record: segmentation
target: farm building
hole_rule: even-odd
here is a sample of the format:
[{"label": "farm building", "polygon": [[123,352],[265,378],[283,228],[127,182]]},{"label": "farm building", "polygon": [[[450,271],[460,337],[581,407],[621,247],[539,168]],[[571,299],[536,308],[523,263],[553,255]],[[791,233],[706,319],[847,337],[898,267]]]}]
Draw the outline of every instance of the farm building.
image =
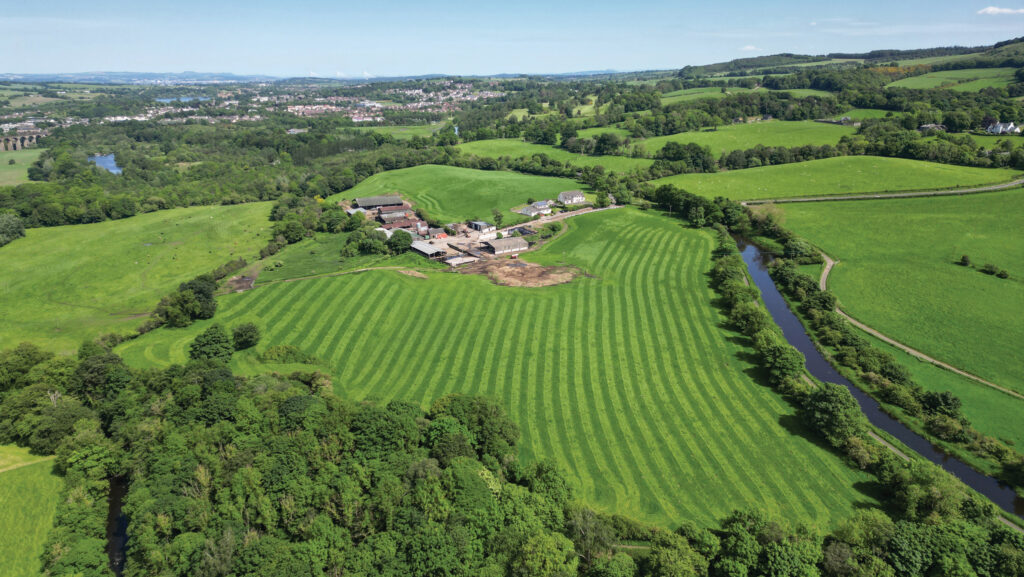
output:
[{"label": "farm building", "polygon": [[396,195],[386,195],[384,196],[377,196],[358,198],[355,199],[356,204],[360,207],[367,209],[376,208],[384,206],[391,206],[404,204],[400,196]]},{"label": "farm building", "polygon": [[468,224],[472,229],[483,233],[492,232],[496,230],[495,225],[484,221],[473,221]]},{"label": "farm building", "polygon": [[428,236],[433,239],[442,239],[447,238],[447,234],[443,228],[428,228]]},{"label": "farm building", "polygon": [[393,233],[393,231],[383,228],[376,228],[373,230],[377,231],[382,232],[385,234],[386,238],[390,239]]},{"label": "farm building", "polygon": [[559,193],[558,198],[559,202],[565,205],[570,205],[581,204],[585,202],[585,198],[582,192],[578,190],[571,191],[566,191]]},{"label": "farm building", "polygon": [[493,251],[495,255],[509,254],[523,251],[529,248],[528,242],[524,239],[516,237],[506,238],[491,240],[486,243]]},{"label": "farm building", "polygon": [[393,212],[389,213],[383,213],[379,215],[379,219],[383,222],[388,224],[400,221],[409,219],[408,213],[402,212]]},{"label": "farm building", "polygon": [[367,211],[363,208],[350,208],[345,210],[345,211],[348,215],[352,215],[356,213],[362,213],[365,215]]},{"label": "farm building", "polygon": [[1007,123],[997,122],[990,125],[986,130],[990,134],[998,135],[1011,134],[1020,134],[1020,127],[1017,126],[1012,122]]},{"label": "farm building", "polygon": [[411,245],[412,249],[426,257],[432,259],[438,259],[447,256],[447,252],[442,248],[440,248],[423,241],[413,241]]}]

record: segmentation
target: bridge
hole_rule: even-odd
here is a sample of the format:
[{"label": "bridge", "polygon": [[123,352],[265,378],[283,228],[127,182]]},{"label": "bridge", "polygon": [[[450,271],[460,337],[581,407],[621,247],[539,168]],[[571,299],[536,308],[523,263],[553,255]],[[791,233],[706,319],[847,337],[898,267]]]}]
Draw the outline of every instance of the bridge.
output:
[{"label": "bridge", "polygon": [[0,151],[12,151],[35,147],[38,143],[38,140],[46,136],[46,133],[42,131],[33,131],[14,134],[6,134],[0,135]]}]

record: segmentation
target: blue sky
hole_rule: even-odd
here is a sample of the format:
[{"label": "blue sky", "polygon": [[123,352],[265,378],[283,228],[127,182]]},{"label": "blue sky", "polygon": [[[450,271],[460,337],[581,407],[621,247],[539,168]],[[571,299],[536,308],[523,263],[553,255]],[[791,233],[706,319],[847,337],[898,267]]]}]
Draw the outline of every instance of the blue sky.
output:
[{"label": "blue sky", "polygon": [[774,2],[741,0],[725,1],[534,1],[505,2],[428,0],[329,1],[321,0],[221,2],[214,0],[171,0],[154,7],[150,2],[44,0],[29,2],[10,2],[0,19],[4,42],[0,54],[0,72],[35,73],[98,71],[178,72],[186,70],[280,75],[359,76],[363,75],[531,73],[563,72],[602,69],[631,70],[671,68],[781,52],[819,54],[877,49],[989,44],[1024,34],[1024,0],[938,0],[827,2],[804,0]]}]

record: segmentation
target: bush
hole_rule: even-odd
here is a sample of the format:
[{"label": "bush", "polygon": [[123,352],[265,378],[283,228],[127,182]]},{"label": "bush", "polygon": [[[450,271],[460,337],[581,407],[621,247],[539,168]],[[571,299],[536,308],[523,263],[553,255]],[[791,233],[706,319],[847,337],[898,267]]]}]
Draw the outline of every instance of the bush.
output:
[{"label": "bush", "polygon": [[242,350],[250,348],[254,346],[259,342],[261,335],[259,328],[253,323],[244,323],[234,328],[233,333],[234,350]]},{"label": "bush", "polygon": [[223,362],[229,361],[233,353],[233,349],[231,341],[225,330],[218,324],[214,324],[204,332],[197,336],[190,346],[189,355],[192,360],[217,360]]},{"label": "bush", "polygon": [[0,214],[0,246],[3,246],[17,239],[25,236],[23,221],[15,215],[7,213],[8,214]]}]

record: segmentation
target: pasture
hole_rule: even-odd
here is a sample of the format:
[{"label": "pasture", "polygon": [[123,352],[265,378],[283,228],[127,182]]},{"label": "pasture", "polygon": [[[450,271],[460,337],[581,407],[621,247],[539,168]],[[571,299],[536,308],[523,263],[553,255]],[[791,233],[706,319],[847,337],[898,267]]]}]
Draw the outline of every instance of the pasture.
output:
[{"label": "pasture", "polygon": [[591,156],[579,154],[575,154],[554,146],[530,143],[517,139],[495,139],[468,142],[458,145],[458,149],[465,153],[485,157],[498,158],[504,156],[515,158],[527,157],[537,154],[545,154],[550,158],[563,163],[581,167],[594,166],[602,166],[608,170],[619,172],[627,172],[633,170],[645,169],[653,165],[653,160],[641,158],[632,158],[624,156]]},{"label": "pasture", "polygon": [[739,87],[727,87],[723,93],[722,87],[714,87],[703,87],[674,91],[663,94],[661,98],[661,102],[663,106],[688,101],[706,98],[723,98],[728,95],[743,92],[750,92],[750,89]]},{"label": "pasture", "polygon": [[863,156],[847,156],[804,162],[708,174],[686,174],[672,176],[652,181],[653,185],[670,184],[707,197],[721,196],[736,200],[771,199],[865,193],[883,193],[904,191],[945,189],[1006,182],[1013,180],[1020,173],[1012,170],[964,167],[904,159]]},{"label": "pasture", "polygon": [[374,132],[382,134],[390,135],[397,139],[402,140],[412,139],[415,135],[424,138],[429,138],[444,126],[440,123],[435,124],[400,126],[375,126],[359,127],[360,131]]},{"label": "pasture", "polygon": [[[1024,392],[1024,365],[1020,361],[1020,346],[1024,338],[1024,246],[1024,193],[1020,189],[979,195],[795,205],[782,205],[785,226],[841,261],[830,275],[829,284],[846,312],[875,329],[918,350],[1008,388]],[[978,267],[988,262],[1009,271],[1010,279],[1001,279],[953,263],[966,253]]]},{"label": "pasture", "polygon": [[889,84],[890,87],[914,88],[918,89],[941,88],[949,88],[960,91],[978,91],[984,88],[993,87],[1004,87],[1014,82],[1015,68],[988,68],[986,69],[970,69],[941,71],[902,79]]},{"label": "pasture", "polygon": [[752,148],[758,145],[777,147],[795,147],[807,145],[836,145],[843,136],[855,134],[854,127],[808,121],[767,121],[747,124],[734,124],[721,126],[714,130],[694,131],[649,138],[643,141],[647,152],[654,153],[662,149],[668,142],[693,143],[703,146],[708,146],[716,157],[731,151]]},{"label": "pasture", "polygon": [[323,275],[374,267],[442,268],[446,265],[425,259],[421,256],[411,252],[396,256],[384,255],[361,255],[342,259],[339,252],[345,246],[349,233],[332,234],[318,233],[314,237],[305,239],[297,243],[288,246],[265,262],[277,262],[282,264],[268,271],[260,271],[256,281],[257,285],[286,280]]},{"label": "pasture", "polygon": [[25,236],[0,249],[0,311],[0,349],[7,349],[26,339],[51,350],[66,352],[76,350],[83,340],[94,338],[106,332],[124,332],[137,327],[163,296],[185,281],[211,270],[235,257],[253,258],[269,237],[269,202],[242,205],[181,208],[140,215],[125,219],[92,224],[28,229]]},{"label": "pasture", "polygon": [[[28,169],[31,164],[37,160],[44,149],[40,148],[30,148],[28,149],[13,151],[0,151],[0,186],[10,186],[28,182]],[[14,160],[15,164],[10,164],[10,160]]]},{"label": "pasture", "polygon": [[[670,525],[689,518],[707,526],[736,508],[757,506],[792,519],[829,526],[851,514],[854,507],[876,503],[864,490],[870,481],[810,438],[787,403],[751,375],[754,369],[747,342],[721,328],[725,318],[711,303],[714,297],[706,276],[714,243],[711,233],[684,228],[677,220],[629,208],[570,218],[568,232],[525,258],[544,265],[573,264],[589,274],[566,284],[541,288],[501,287],[480,276],[434,273],[419,279],[388,270],[273,285],[222,297],[216,321],[229,327],[250,320],[261,325],[266,336],[255,352],[239,353],[232,362],[236,370],[253,373],[279,367],[260,364],[255,353],[271,345],[291,344],[318,358],[340,394],[350,398],[404,399],[423,404],[453,391],[498,399],[522,427],[521,456],[526,460],[550,459],[565,471],[581,498],[599,509]],[[152,366],[184,361],[188,343],[213,321],[202,321],[187,329],[157,330],[118,348],[131,365]]]},{"label": "pasture", "polygon": [[391,194],[400,194],[432,217],[445,222],[459,222],[467,220],[492,220],[492,209],[505,211],[505,223],[510,224],[525,217],[507,211],[512,207],[524,204],[530,198],[537,200],[555,198],[560,191],[581,189],[582,185],[569,179],[529,175],[504,171],[486,171],[447,166],[426,165],[380,173],[365,180],[354,188],[330,197],[329,201],[336,202],[342,199]]},{"label": "pasture", "polygon": [[[63,479],[52,473],[52,460],[45,460],[34,464],[0,472],[0,527],[4,528],[0,533],[0,557],[3,575],[11,577],[36,577],[42,573],[41,555],[46,543],[47,535],[53,524],[57,505],[63,485]],[[4,445],[0,450],[0,455],[10,447]]]}]

